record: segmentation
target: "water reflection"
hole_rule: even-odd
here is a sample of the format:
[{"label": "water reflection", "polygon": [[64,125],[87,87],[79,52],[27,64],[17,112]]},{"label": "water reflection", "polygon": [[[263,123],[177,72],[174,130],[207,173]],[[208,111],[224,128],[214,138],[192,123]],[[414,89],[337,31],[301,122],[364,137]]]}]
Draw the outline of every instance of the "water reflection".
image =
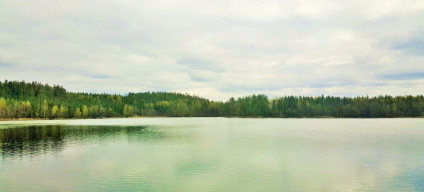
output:
[{"label": "water reflection", "polygon": [[424,167],[420,167],[411,171],[406,172],[396,177],[391,181],[392,185],[390,185],[391,188],[396,189],[400,191],[424,191]]},{"label": "water reflection", "polygon": [[48,151],[56,152],[61,150],[63,147],[64,130],[62,126],[36,126],[32,127],[24,127],[14,128],[0,129],[0,146],[1,153],[3,157],[14,156],[21,156],[25,154],[37,154],[44,153]]},{"label": "water reflection", "polygon": [[50,125],[46,125],[42,126],[29,126],[0,129],[0,153],[2,157],[42,154],[48,152],[58,153],[68,144],[74,144],[81,145],[89,143],[101,143],[110,140],[121,140],[125,139],[129,141],[139,141],[160,140],[164,138],[165,134],[152,127],[148,128],[147,126],[72,126]]},{"label": "water reflection", "polygon": [[[424,162],[422,158],[424,154],[424,132],[422,119],[335,120],[331,119],[273,119],[197,118],[193,119],[153,118],[139,120],[140,125],[156,125],[154,126],[128,126],[136,124],[133,119],[122,119],[122,124],[117,125],[116,121],[107,119],[99,120],[99,124],[111,124],[107,126],[75,126],[79,121],[67,126],[31,126],[0,129],[0,191],[182,191],[186,192],[195,191],[339,191],[424,191]],[[153,120],[169,124],[145,122]]]}]

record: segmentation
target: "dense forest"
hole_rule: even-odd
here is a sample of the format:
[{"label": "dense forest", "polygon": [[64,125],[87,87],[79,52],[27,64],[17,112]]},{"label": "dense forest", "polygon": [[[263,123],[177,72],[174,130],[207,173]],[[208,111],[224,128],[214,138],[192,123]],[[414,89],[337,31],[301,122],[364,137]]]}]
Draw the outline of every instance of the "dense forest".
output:
[{"label": "dense forest", "polygon": [[227,102],[212,101],[201,97],[178,93],[158,92],[129,93],[125,95],[112,94],[78,93],[68,92],[61,86],[56,85],[52,86],[35,82],[29,83],[22,81],[6,81],[0,83],[0,119],[23,118],[43,118],[47,119],[64,118],[91,118],[145,116],[165,116],[180,117],[184,116],[211,117],[221,116],[226,117],[343,117],[358,117],[362,118],[377,117],[419,117],[424,115],[424,99],[423,95],[415,96],[399,96],[357,97],[353,98],[345,97],[320,96],[316,97],[294,96],[287,96],[271,99],[262,94],[243,97],[237,99],[231,98]]}]

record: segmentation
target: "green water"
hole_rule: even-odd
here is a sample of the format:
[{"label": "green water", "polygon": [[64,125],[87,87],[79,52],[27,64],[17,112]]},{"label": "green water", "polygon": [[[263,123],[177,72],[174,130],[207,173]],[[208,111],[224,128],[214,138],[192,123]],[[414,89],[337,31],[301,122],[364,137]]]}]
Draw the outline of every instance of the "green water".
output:
[{"label": "green water", "polygon": [[249,119],[227,118],[140,118],[135,119],[66,120],[50,121],[0,122],[0,191],[173,191],[196,192],[205,191],[363,191],[424,191],[424,119]]}]

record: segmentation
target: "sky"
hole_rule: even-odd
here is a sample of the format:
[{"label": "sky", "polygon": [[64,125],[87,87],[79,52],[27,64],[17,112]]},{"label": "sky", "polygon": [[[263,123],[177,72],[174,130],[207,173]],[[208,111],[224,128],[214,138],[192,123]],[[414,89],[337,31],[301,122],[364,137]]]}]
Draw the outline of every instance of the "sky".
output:
[{"label": "sky", "polygon": [[124,94],[129,92],[166,91],[188,93],[215,100],[226,100],[232,96],[237,97],[260,93],[267,94],[270,98],[287,95],[303,95],[307,96],[328,95],[340,96],[424,94],[424,0],[336,0],[303,0],[293,1],[277,0],[215,0],[166,0],[71,0],[0,0],[0,80],[22,80],[61,85],[69,91]]}]

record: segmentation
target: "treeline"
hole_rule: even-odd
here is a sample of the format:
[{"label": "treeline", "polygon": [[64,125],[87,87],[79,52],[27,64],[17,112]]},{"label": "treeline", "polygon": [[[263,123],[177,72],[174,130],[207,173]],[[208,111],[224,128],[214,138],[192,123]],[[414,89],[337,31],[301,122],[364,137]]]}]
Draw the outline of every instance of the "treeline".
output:
[{"label": "treeline", "polygon": [[48,119],[63,118],[91,118],[145,116],[171,116],[180,117],[184,116],[211,117],[221,116],[228,117],[355,117],[367,118],[372,117],[416,117],[423,116],[424,110],[424,96],[402,96],[354,97],[356,98],[327,96],[311,97],[287,96],[270,99],[265,95],[252,95],[236,99],[232,98],[225,102],[213,101],[203,98],[186,94],[161,92],[130,93],[126,95],[109,94],[75,93],[66,91],[63,87],[56,85],[51,86],[36,82],[28,83],[21,81],[5,81],[0,83],[0,118],[44,118]]}]

